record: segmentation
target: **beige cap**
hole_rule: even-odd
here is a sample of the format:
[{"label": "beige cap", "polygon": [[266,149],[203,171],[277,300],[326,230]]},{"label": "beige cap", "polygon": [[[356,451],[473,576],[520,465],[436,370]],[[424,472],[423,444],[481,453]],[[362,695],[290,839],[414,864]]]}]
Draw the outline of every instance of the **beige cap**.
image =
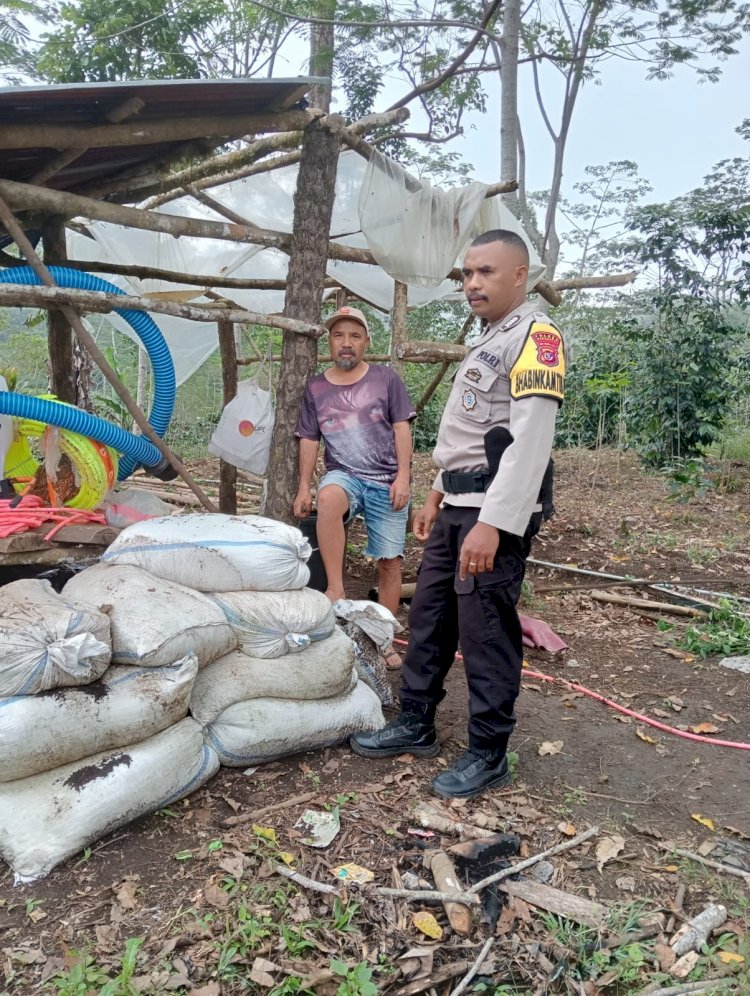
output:
[{"label": "beige cap", "polygon": [[367,321],[364,314],[358,309],[348,306],[344,306],[337,311],[325,321],[325,325],[330,331],[335,323],[340,319],[347,318],[357,322],[362,325],[369,338],[369,329]]}]

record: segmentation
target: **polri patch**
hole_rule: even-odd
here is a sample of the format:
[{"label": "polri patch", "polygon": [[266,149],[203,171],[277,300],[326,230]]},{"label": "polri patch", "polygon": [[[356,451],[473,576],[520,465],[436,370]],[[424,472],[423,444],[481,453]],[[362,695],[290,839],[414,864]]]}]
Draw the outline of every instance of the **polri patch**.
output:
[{"label": "polri patch", "polygon": [[566,370],[565,348],[560,332],[551,323],[534,321],[521,351],[510,373],[510,387],[511,397],[515,400],[531,396],[550,397],[562,402],[564,395],[564,382]]},{"label": "polri patch", "polygon": [[477,405],[478,400],[476,392],[470,389],[464,391],[462,398],[462,407],[468,412],[472,411]]},{"label": "polri patch", "polygon": [[465,379],[470,381],[474,383],[478,383],[482,378],[482,372],[477,368],[473,367],[466,370],[464,374]]}]

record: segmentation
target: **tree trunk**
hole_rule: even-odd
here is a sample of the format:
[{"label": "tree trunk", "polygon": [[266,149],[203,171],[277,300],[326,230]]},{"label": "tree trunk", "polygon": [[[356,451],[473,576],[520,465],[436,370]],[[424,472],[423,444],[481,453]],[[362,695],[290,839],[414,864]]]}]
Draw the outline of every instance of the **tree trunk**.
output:
[{"label": "tree trunk", "polygon": [[[333,204],[339,140],[316,123],[305,134],[294,203],[294,241],[290,257],[284,308],[284,317],[319,319],[327,257],[328,237]],[[265,514],[286,521],[292,521],[292,506],[298,483],[298,452],[293,433],[306,381],[315,373],[317,362],[317,340],[284,331],[281,354],[281,372],[276,398],[276,415],[269,466]]]},{"label": "tree trunk", "polygon": [[[505,0],[503,7],[503,19],[500,52],[501,117],[500,130],[501,153],[500,158],[500,181],[518,179],[518,64],[521,21],[521,0]],[[505,199],[513,202],[517,199],[515,194],[505,195]]]},{"label": "tree trunk", "polygon": [[[232,322],[221,321],[217,324],[220,350],[223,392],[223,406],[226,407],[235,397],[237,393],[238,378],[235,327]],[[235,466],[220,459],[219,484],[219,509],[221,513],[237,514],[237,492],[236,488],[237,472]]]},{"label": "tree trunk", "polygon": [[[293,234],[283,315],[292,318],[307,316],[316,323],[319,319],[329,248],[329,239],[340,139],[316,120],[304,133],[294,203]],[[298,484],[298,448],[293,432],[306,382],[315,372],[317,364],[317,341],[284,331],[282,344],[280,374],[276,397],[276,413],[263,514],[288,522],[293,521],[292,507]],[[311,32],[310,73],[330,78],[333,70],[334,38],[333,25],[314,25]],[[324,110],[329,110],[331,89],[326,86],[311,89],[311,102]],[[322,0],[316,12],[317,16],[332,20],[336,10],[335,0]]]},{"label": "tree trunk", "polygon": [[391,331],[390,351],[392,369],[402,378],[404,365],[399,349],[408,342],[408,320],[407,316],[408,294],[408,286],[399,281],[395,281],[393,303],[390,317]]},{"label": "tree trunk", "polygon": [[[48,346],[50,361],[50,385],[52,391],[60,401],[72,404],[76,404],[76,392],[73,371],[73,335],[71,325],[61,311],[49,310],[47,314]],[[67,255],[64,218],[57,216],[50,218],[44,226],[42,237],[44,257],[47,261],[64,265]]]}]

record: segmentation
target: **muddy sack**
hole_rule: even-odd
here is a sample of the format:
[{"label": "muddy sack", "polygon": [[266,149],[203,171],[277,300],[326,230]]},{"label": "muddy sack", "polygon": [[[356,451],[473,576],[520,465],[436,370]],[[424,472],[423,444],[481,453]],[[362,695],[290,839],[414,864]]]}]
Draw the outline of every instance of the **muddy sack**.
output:
[{"label": "muddy sack", "polygon": [[167,665],[193,652],[200,667],[237,648],[237,640],[222,611],[205,595],[176,583],[158,578],[139,568],[122,564],[112,566],[98,564],[79,573],[66,584],[63,594],[80,602],[106,608],[110,619],[113,662],[148,667]]},{"label": "muddy sack", "polygon": [[253,591],[214,593],[211,597],[221,609],[239,641],[239,650],[253,657],[274,658],[306,649],[312,643],[329,637],[334,631],[336,620],[332,604],[324,594],[309,588],[283,592]]},{"label": "muddy sack", "polygon": [[205,725],[212,722],[223,710],[236,703],[257,698],[305,700],[326,699],[351,691],[356,681],[354,666],[354,644],[338,629],[330,637],[311,646],[300,653],[290,654],[270,660],[248,656],[241,652],[232,652],[209,665],[197,676],[191,699],[190,710],[196,720]]},{"label": "muddy sack", "polygon": [[31,695],[54,688],[84,684],[98,679],[110,663],[110,624],[107,615],[55,593],[49,581],[35,579],[12,582],[0,588],[0,696]]},{"label": "muddy sack", "polygon": [[120,750],[104,752],[51,771],[0,785],[0,855],[14,870],[17,881],[30,881],[46,875],[58,864],[112,831],[144,815],[160,809],[193,792],[218,771],[218,760],[212,749],[204,744],[200,726],[188,717],[176,725],[142,742]]},{"label": "muddy sack", "polygon": [[187,715],[190,696],[198,669],[196,658],[190,655],[172,664],[157,668],[140,668],[129,666],[111,666],[99,681],[75,688],[56,689],[34,696],[22,696],[0,699],[0,783],[28,777],[98,753],[144,740],[177,723]]},{"label": "muddy sack", "polygon": [[311,553],[311,546],[297,528],[261,516],[196,513],[176,517],[172,516],[153,519],[126,527],[101,557],[104,562],[110,564],[128,564],[139,567],[158,577],[204,592],[221,592],[243,590],[280,591],[303,588],[309,581],[310,574],[306,563]]},{"label": "muddy sack", "polygon": [[347,740],[353,733],[381,729],[385,722],[379,700],[369,687],[358,681],[350,693],[332,698],[307,701],[260,698],[237,703],[224,710],[204,731],[205,742],[217,752],[221,764],[232,767],[270,761],[290,755],[337,744]]}]

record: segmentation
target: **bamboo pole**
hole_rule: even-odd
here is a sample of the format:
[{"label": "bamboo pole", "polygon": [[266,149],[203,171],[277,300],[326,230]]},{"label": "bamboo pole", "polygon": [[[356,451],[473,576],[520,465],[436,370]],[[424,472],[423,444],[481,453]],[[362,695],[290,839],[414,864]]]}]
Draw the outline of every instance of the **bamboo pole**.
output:
[{"label": "bamboo pole", "polygon": [[[237,368],[237,360],[233,322],[221,320],[218,323],[218,331],[223,391],[223,406],[225,407],[236,397],[238,381]],[[219,508],[221,512],[234,515],[237,511],[237,476],[236,467],[220,458],[219,483]]]},{"label": "bamboo pole", "polygon": [[[154,430],[112,368],[86,328],[77,312],[67,305],[61,308],[82,344],[87,350],[126,407],[144,435],[148,438],[182,478],[204,507],[210,511],[216,511],[215,507],[187,469]],[[0,220],[43,283],[49,287],[55,287],[53,278],[27,238],[5,201],[0,197]]]},{"label": "bamboo pole", "polygon": [[201,322],[213,322],[223,320],[278,328],[316,339],[328,333],[325,327],[290,319],[283,316],[252,312],[229,306],[184,304],[156,297],[146,297],[95,291],[89,291],[53,286],[40,286],[17,284],[0,284],[0,306],[59,307],[75,307],[87,312],[106,313],[116,309],[125,309],[165,314]]}]

